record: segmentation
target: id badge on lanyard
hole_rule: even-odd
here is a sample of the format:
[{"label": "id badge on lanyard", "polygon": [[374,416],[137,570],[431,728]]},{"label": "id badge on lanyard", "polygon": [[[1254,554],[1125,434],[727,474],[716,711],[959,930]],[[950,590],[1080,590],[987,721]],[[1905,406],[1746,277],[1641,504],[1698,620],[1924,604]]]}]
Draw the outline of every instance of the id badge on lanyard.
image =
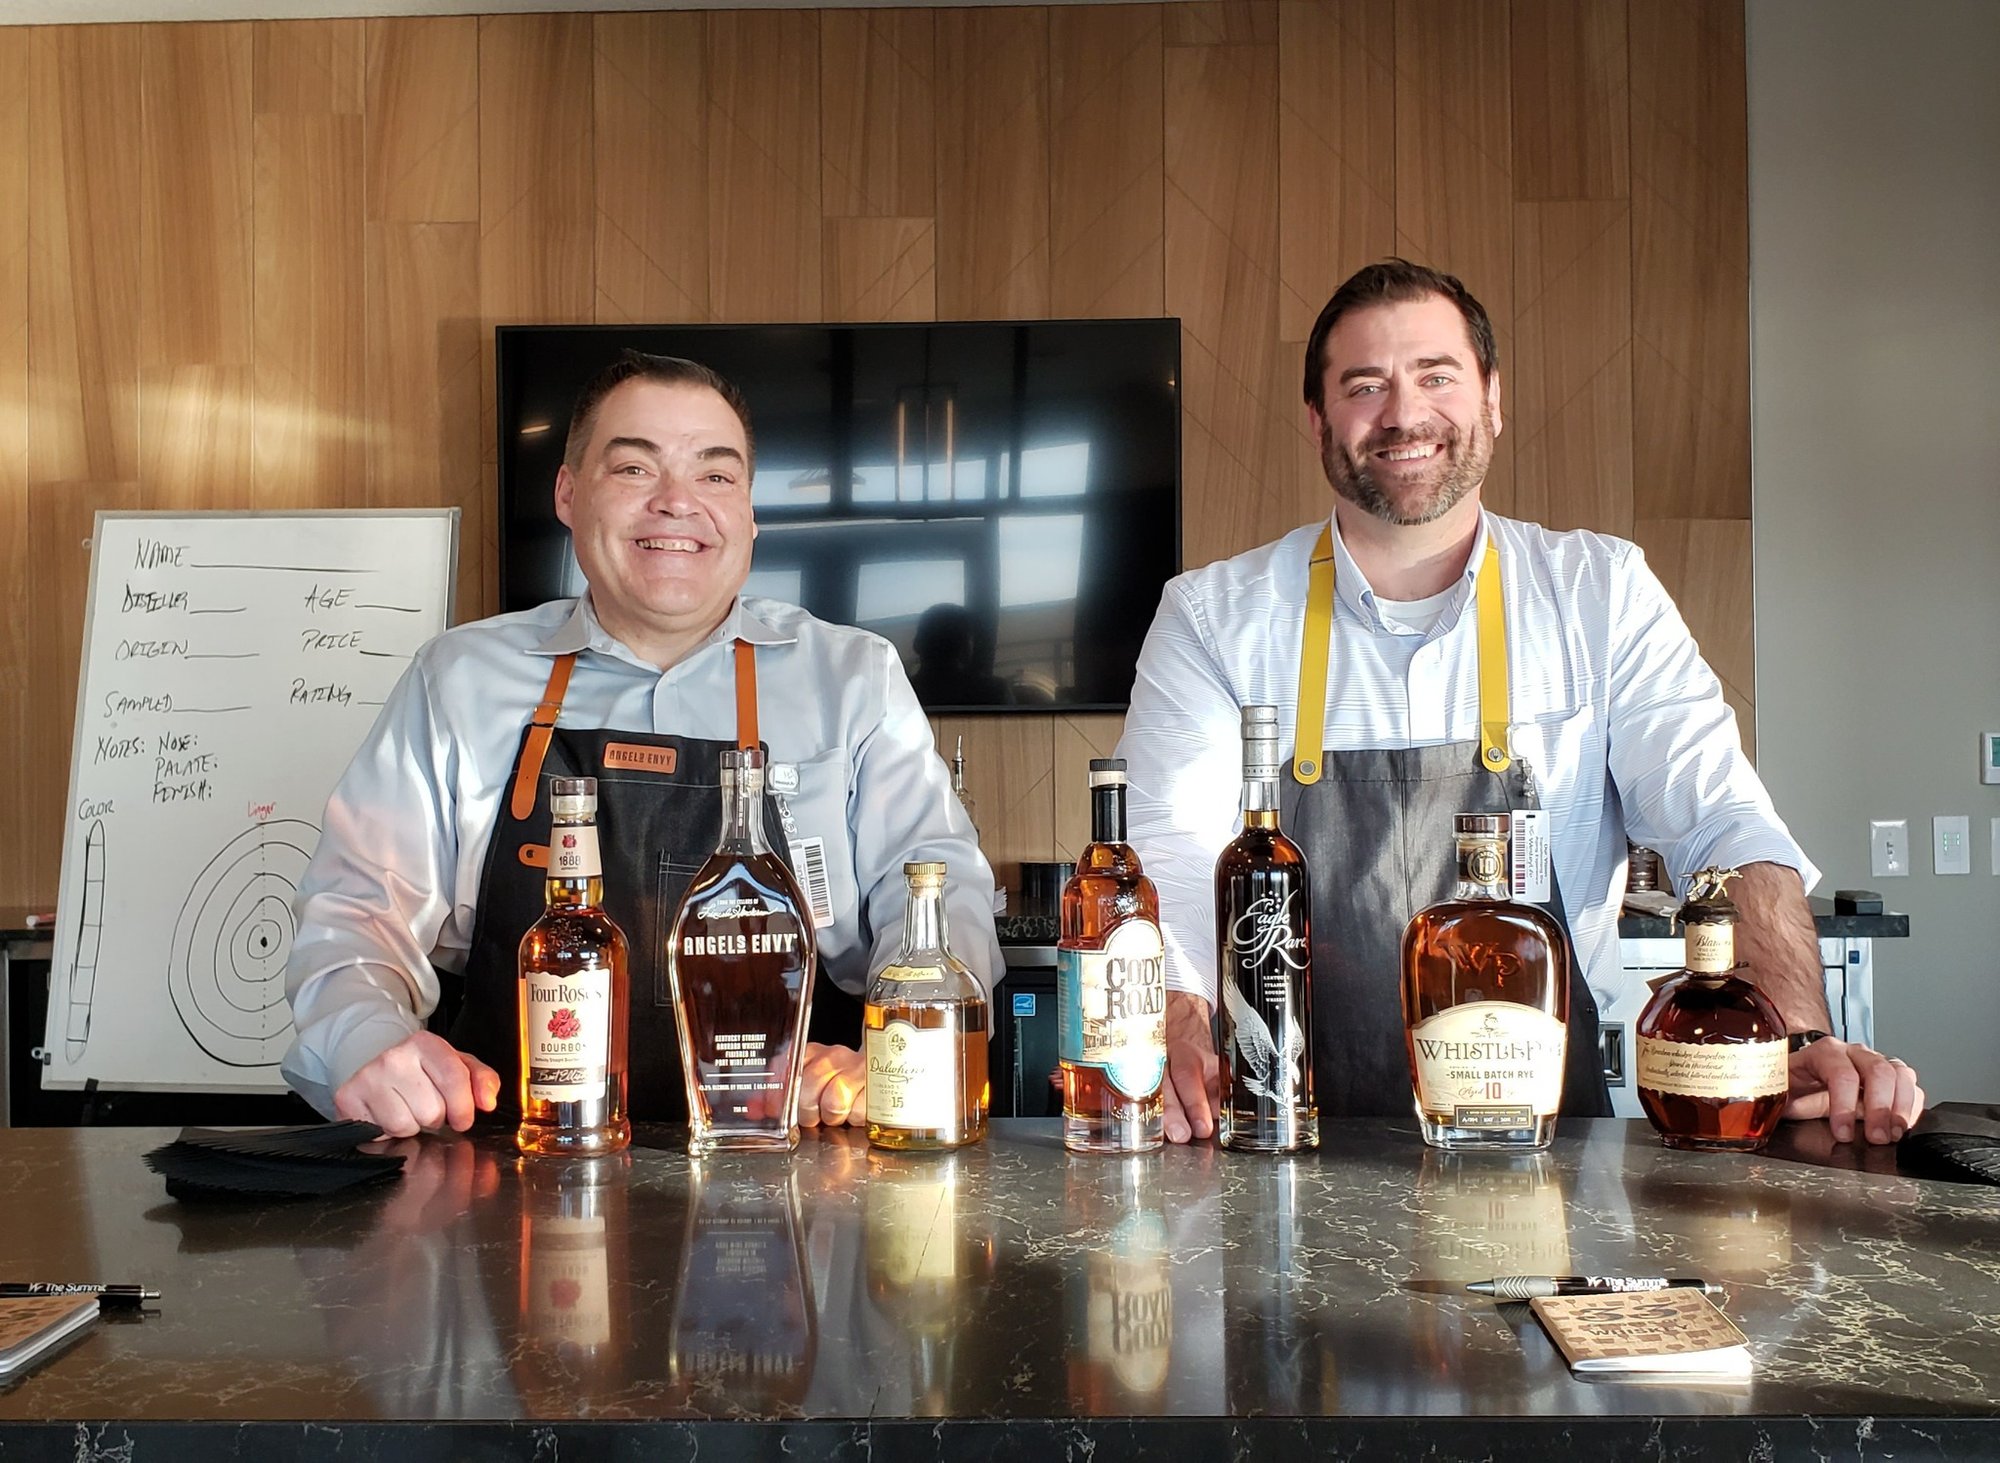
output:
[{"label": "id badge on lanyard", "polygon": [[774,800],[790,853],[790,863],[806,897],[815,929],[826,929],[834,923],[834,918],[824,840],[821,836],[802,837],[788,797],[797,792],[799,785],[798,768],[792,763],[773,763],[767,775],[767,785]]}]

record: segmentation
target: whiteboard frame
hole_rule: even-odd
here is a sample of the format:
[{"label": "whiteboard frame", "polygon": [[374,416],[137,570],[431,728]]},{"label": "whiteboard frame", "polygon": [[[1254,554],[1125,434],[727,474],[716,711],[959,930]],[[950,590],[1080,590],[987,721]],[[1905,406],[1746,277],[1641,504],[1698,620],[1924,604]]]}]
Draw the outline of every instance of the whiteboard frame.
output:
[{"label": "whiteboard frame", "polygon": [[[84,739],[86,672],[91,662],[101,555],[96,551],[105,525],[109,521],[307,519],[315,518],[445,520],[447,525],[447,556],[443,626],[448,630],[457,623],[456,613],[462,509],[456,506],[435,508],[96,510],[90,541],[90,571],[85,592],[83,636],[78,668],[71,757],[65,791],[65,813],[56,908],[64,910],[60,882],[63,873],[70,869],[77,820],[67,814],[73,808]],[[53,1051],[61,1036],[57,1026],[62,1017],[55,985],[59,964],[52,953],[61,929],[60,922],[51,931],[52,948],[49,997],[42,1044],[29,1053],[40,1069],[42,1091],[166,1092],[248,1096],[278,1095],[290,1089],[263,1083],[237,1085],[192,1084],[163,1081],[54,1080]]]}]

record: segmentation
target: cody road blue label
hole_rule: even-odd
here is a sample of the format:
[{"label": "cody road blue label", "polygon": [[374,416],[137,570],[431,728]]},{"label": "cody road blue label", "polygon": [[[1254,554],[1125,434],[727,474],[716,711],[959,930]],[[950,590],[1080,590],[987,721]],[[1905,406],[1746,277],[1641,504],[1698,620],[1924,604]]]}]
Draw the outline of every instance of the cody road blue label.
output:
[{"label": "cody road blue label", "polygon": [[1058,950],[1059,1057],[1072,1065],[1102,1069],[1113,1087],[1129,1098],[1148,1098],[1158,1090],[1165,1072],[1165,995],[1162,939],[1156,923],[1139,918],[1119,925],[1100,950]]}]

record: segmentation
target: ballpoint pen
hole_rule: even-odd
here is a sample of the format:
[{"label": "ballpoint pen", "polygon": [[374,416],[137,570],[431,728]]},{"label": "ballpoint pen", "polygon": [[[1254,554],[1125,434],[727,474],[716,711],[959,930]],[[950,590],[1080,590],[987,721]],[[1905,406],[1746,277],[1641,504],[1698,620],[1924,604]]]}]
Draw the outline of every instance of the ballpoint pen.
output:
[{"label": "ballpoint pen", "polygon": [[137,1307],[160,1298],[158,1290],[138,1285],[73,1282],[0,1282],[0,1298],[77,1295],[96,1295],[102,1306]]},{"label": "ballpoint pen", "polygon": [[1722,1294],[1722,1287],[1704,1279],[1688,1277],[1547,1276],[1508,1276],[1467,1284],[1468,1291],[1502,1300],[1523,1300],[1547,1296],[1645,1292],[1672,1289],[1699,1289],[1708,1294]]}]

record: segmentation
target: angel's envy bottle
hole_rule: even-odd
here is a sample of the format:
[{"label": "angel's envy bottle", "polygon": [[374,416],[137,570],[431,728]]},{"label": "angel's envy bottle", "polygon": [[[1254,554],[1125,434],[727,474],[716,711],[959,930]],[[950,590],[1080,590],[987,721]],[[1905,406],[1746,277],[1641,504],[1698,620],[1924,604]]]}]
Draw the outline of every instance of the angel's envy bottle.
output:
[{"label": "angel's envy bottle", "polygon": [[1220,854],[1215,872],[1221,1082],[1220,1143],[1237,1151],[1288,1152],[1317,1147],[1318,1127],[1312,1063],[1310,893],[1307,869],[1301,849],[1280,831],[1277,804],[1279,769],[1277,708],[1271,706],[1245,706],[1242,711],[1244,790],[1242,831]]}]

